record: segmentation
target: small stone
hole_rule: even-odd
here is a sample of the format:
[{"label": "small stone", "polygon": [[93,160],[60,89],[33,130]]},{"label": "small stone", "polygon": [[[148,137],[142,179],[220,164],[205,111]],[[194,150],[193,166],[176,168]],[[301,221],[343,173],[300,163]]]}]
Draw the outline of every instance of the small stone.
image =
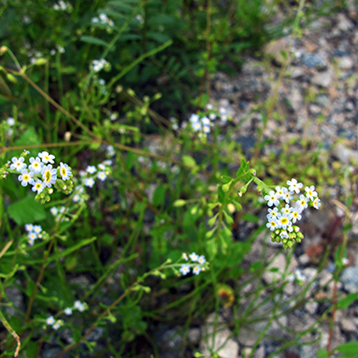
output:
[{"label": "small stone", "polygon": [[354,239],[358,239],[358,213],[356,213],[352,218],[352,226],[350,232],[352,236]]},{"label": "small stone", "polygon": [[313,345],[306,346],[308,345],[303,345],[305,346],[301,346],[300,353],[299,357],[302,358],[314,358],[318,357],[316,355],[317,348],[316,350],[311,346]]},{"label": "small stone", "polygon": [[244,348],[242,351],[244,352],[242,352],[245,357],[248,357],[252,352],[252,348],[246,347],[248,348]]},{"label": "small stone", "polygon": [[196,343],[200,340],[201,334],[201,332],[199,328],[190,328],[188,334],[188,340],[192,343]]},{"label": "small stone", "polygon": [[98,341],[103,335],[105,331],[105,328],[101,327],[97,327],[87,336],[87,340],[90,341]]},{"label": "small stone", "polygon": [[[203,328],[203,338],[200,343],[200,349],[201,353],[205,356],[210,356],[210,350],[212,346],[214,351],[222,358],[237,358],[239,351],[239,345],[236,341],[229,337],[231,336],[231,331],[227,328],[223,328],[223,319],[219,316],[216,328],[215,336],[214,331],[215,313],[213,313],[208,316],[205,326]],[[212,344],[214,338],[214,346]]]},{"label": "small stone", "polygon": [[351,320],[347,318],[343,318],[340,322],[342,330],[344,331],[351,332],[356,332],[356,327],[355,323]]},{"label": "small stone", "polygon": [[298,259],[301,265],[306,265],[310,263],[310,260],[308,255],[306,254],[304,254],[300,256],[299,257]]},{"label": "small stone", "polygon": [[168,329],[167,327],[163,326],[157,332],[156,338],[156,342],[159,348],[159,352],[163,358],[180,358],[181,354],[180,353],[181,349],[180,349],[183,343],[183,336],[181,331],[177,328]]},{"label": "small stone", "polygon": [[314,115],[317,115],[321,113],[321,108],[318,106],[314,104],[311,104],[309,108],[310,112]]},{"label": "small stone", "polygon": [[303,64],[309,68],[314,69],[322,69],[326,67],[327,66],[327,62],[325,58],[322,55],[318,54],[304,54],[303,57]]},{"label": "small stone", "polygon": [[284,287],[283,289],[286,294],[290,296],[294,294],[294,287],[293,282],[288,282]]},{"label": "small stone", "polygon": [[8,315],[13,316],[20,316],[19,312],[15,309],[15,307],[20,310],[24,312],[25,312],[24,302],[22,293],[21,292],[17,287],[13,286],[9,286],[5,288],[5,293],[8,299],[12,304],[13,305],[6,305],[5,307],[5,311]]},{"label": "small stone", "polygon": [[352,68],[354,64],[352,59],[349,57],[344,57],[340,59],[339,60],[338,65],[339,63],[339,68],[343,70],[348,70]]},{"label": "small stone", "polygon": [[337,158],[343,163],[348,165],[349,164],[354,163],[352,164],[357,164],[358,162],[358,151],[351,149],[347,147],[343,144],[342,143],[338,143],[335,147],[334,149],[334,153]]},{"label": "small stone", "polygon": [[325,107],[329,99],[328,96],[324,95],[319,95],[318,97],[317,95],[316,102],[317,104],[323,107]]},{"label": "small stone", "polygon": [[291,78],[296,79],[304,75],[304,71],[303,69],[299,67],[294,67],[296,68],[291,69],[290,74]]},{"label": "small stone", "polygon": [[343,13],[339,13],[337,17],[338,21],[338,25],[337,26],[340,31],[345,32],[349,30],[354,28],[354,25],[351,20],[348,19]]},{"label": "small stone", "polygon": [[[224,329],[216,332],[214,341],[214,345],[213,349],[220,357],[225,358],[234,358],[238,357],[239,347],[238,343],[232,339],[228,339],[232,332],[228,329]],[[211,356],[210,352],[209,347],[212,347],[212,336],[209,335],[208,344],[202,340],[200,344],[200,348],[201,352],[204,356]]]},{"label": "small stone", "polygon": [[332,81],[332,74],[329,72],[322,72],[324,73],[319,73],[315,75],[312,79],[312,83],[318,86],[322,87],[327,88],[331,85]]},{"label": "small stone", "polygon": [[317,269],[312,267],[308,267],[301,271],[306,278],[307,282],[311,282],[316,275],[317,273]]},{"label": "small stone", "polygon": [[305,305],[306,312],[307,310],[311,315],[312,313],[312,315],[316,313],[318,307],[318,303],[316,302],[310,302]]},{"label": "small stone", "polygon": [[[262,277],[266,283],[270,284],[275,280],[279,280],[284,272],[285,272],[286,262],[286,256],[283,254],[279,254],[281,255],[276,256],[268,268],[264,273]],[[288,268],[289,272],[293,272],[296,270],[297,266],[297,262],[295,258],[293,257],[290,262]],[[272,268],[278,268],[278,271],[274,272],[272,272],[268,271]]]},{"label": "small stone", "polygon": [[332,273],[331,273],[326,270],[324,270],[320,273],[319,278],[320,282],[319,280],[320,287],[322,287],[324,286],[333,278]]},{"label": "small stone", "polygon": [[[303,105],[303,97],[299,89],[293,89],[288,98],[291,105],[296,112],[299,112]],[[268,121],[268,123],[273,122],[275,121]]]},{"label": "small stone", "polygon": [[[55,347],[51,348],[43,349],[41,355],[42,358],[52,358],[57,354],[63,351],[64,350],[60,347]],[[65,354],[61,356],[65,358],[70,358],[70,357],[66,352]]]},{"label": "small stone", "polygon": [[288,37],[287,37],[276,40],[274,40],[267,44],[264,49],[264,53],[267,55],[271,56],[278,64],[282,64],[286,58],[282,55],[282,51],[287,51]]},{"label": "small stone", "polygon": [[349,112],[352,112],[355,108],[354,103],[352,101],[348,101],[345,107],[345,110]]},{"label": "small stone", "polygon": [[353,266],[355,267],[349,267],[345,269],[342,273],[340,280],[343,285],[345,290],[352,293],[358,293],[358,267]]},{"label": "small stone", "polygon": [[265,349],[264,345],[261,345],[255,352],[253,356],[253,358],[265,358]]}]

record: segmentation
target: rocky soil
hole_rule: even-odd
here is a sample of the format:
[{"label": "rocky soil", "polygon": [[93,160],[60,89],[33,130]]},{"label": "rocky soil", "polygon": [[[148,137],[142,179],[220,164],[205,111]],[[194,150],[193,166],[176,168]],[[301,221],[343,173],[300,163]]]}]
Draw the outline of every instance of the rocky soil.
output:
[{"label": "rocky soil", "polygon": [[[358,164],[357,136],[358,120],[358,50],[357,8],[352,5],[349,10],[334,15],[328,19],[321,19],[311,24],[300,39],[292,39],[290,35],[267,45],[261,57],[247,57],[241,72],[233,79],[220,72],[212,80],[211,104],[216,108],[224,106],[235,124],[240,124],[240,138],[243,148],[251,149],[255,142],[256,127],[263,120],[258,106],[274,95],[284,60],[281,52],[289,49],[292,55],[292,62],[284,71],[282,83],[278,88],[278,100],[275,110],[281,118],[269,120],[264,132],[264,138],[276,138],[272,144],[265,147],[266,155],[296,138],[296,144],[291,144],[291,150],[303,150],[299,146],[302,139],[322,144],[329,160],[338,162],[354,171]],[[319,348],[325,348],[328,342],[329,321],[321,315],[329,307],[334,285],[333,278],[335,267],[333,261],[321,270],[318,264],[324,250],[323,234],[333,228],[335,222],[340,224],[343,213],[339,207],[326,203],[321,211],[312,213],[304,221],[308,231],[303,243],[298,248],[289,262],[288,271],[296,274],[296,279],[284,276],[287,254],[278,253],[279,246],[270,243],[266,253],[268,266],[278,268],[277,272],[266,272],[263,277],[263,288],[257,300],[257,309],[253,316],[263,319],[240,328],[239,335],[228,329],[224,322],[232,321],[232,312],[223,311],[217,321],[216,339],[211,340],[214,315],[209,316],[205,325],[199,331],[190,331],[188,335],[196,335],[202,353],[209,357],[209,346],[218,349],[219,356],[227,358],[250,356],[256,358],[274,357],[283,358],[315,358]],[[349,233],[349,248],[343,272],[338,283],[338,293],[344,295],[358,292],[358,212],[352,214],[353,225]],[[346,342],[358,340],[358,307],[355,301],[349,308],[341,310],[336,314],[332,348]],[[257,239],[251,253],[246,259],[247,267],[261,256],[265,234]],[[275,282],[286,282],[281,293],[274,299],[268,300]],[[301,293],[305,299],[305,303],[295,310],[295,302]],[[259,344],[255,345],[271,317],[270,327]],[[331,199],[337,199],[338,188],[330,188]],[[283,301],[279,311],[274,310],[276,298]],[[287,341],[295,341],[291,347],[283,349]],[[246,288],[247,293],[256,291],[256,286]],[[243,308],[249,303],[242,299]],[[343,233],[338,230],[334,235],[339,236]],[[281,347],[281,353],[272,354]]]}]

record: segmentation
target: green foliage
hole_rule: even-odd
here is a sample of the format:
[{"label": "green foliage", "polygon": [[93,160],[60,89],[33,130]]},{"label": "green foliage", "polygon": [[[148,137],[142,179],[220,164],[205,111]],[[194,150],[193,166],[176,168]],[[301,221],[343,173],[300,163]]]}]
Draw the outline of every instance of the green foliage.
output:
[{"label": "green foliage", "polygon": [[8,207],[8,213],[11,218],[19,225],[23,225],[44,220],[46,217],[46,213],[44,209],[40,204],[36,202],[32,196],[29,196],[13,204]]},{"label": "green foliage", "polygon": [[[219,1],[134,0],[75,2],[63,12],[52,7],[55,3],[24,0],[5,2],[0,14],[1,65],[0,69],[1,143],[0,184],[1,193],[0,212],[0,290],[4,309],[0,318],[10,335],[0,343],[4,356],[14,356],[14,331],[22,338],[20,356],[35,357],[42,345],[58,343],[73,354],[97,354],[97,342],[92,341],[85,335],[101,325],[106,331],[98,340],[115,356],[132,357],[147,354],[149,349],[159,356],[153,335],[160,324],[190,327],[195,322],[203,323],[209,313],[222,307],[240,311],[243,297],[250,302],[250,307],[236,316],[230,324],[235,333],[247,323],[261,304],[256,301],[264,289],[260,282],[266,267],[263,257],[258,257],[247,266],[245,260],[255,240],[264,235],[266,227],[261,218],[262,198],[275,187],[294,177],[316,183],[319,192],[339,181],[340,165],[321,158],[320,150],[291,153],[288,145],[282,148],[282,154],[252,155],[250,164],[231,135],[240,127],[229,119],[226,127],[212,126],[210,136],[194,132],[190,125],[181,127],[193,107],[201,117],[209,113],[205,108],[209,101],[209,80],[217,71],[236,72],[241,64],[240,54],[280,35],[282,24],[269,31],[267,25],[275,8],[262,0],[225,2]],[[58,167],[56,184],[36,195],[18,182],[19,172],[10,168],[12,158],[26,155],[24,149],[34,158],[42,151],[54,153],[57,162],[68,163],[73,171],[72,179],[62,179]],[[280,306],[304,303],[306,290],[295,302],[285,302],[282,293],[287,281],[269,286],[270,300],[275,303],[272,318]],[[12,307],[9,288],[18,290],[25,303],[25,310]],[[25,224],[42,225],[41,236],[31,242]],[[345,309],[355,302],[357,295],[352,294],[338,300],[337,309]],[[71,333],[74,346],[65,346],[60,331],[66,328]],[[335,259],[338,273],[342,269],[341,256],[346,254],[344,247],[337,249]],[[206,257],[207,263],[200,264],[186,257],[193,252]],[[94,70],[92,60],[108,60],[101,71]],[[337,347],[346,356],[354,352],[355,345]],[[61,324],[57,331],[45,321],[51,316]],[[244,288],[253,281],[258,284],[255,292],[248,292]],[[264,106],[260,109],[265,127],[269,119]],[[271,139],[261,140],[257,148],[264,149]],[[87,166],[95,166],[94,174],[85,173]],[[183,273],[183,264],[190,265],[190,274]],[[10,125],[5,120],[12,116],[16,124]],[[74,306],[77,301],[83,304],[83,311]],[[320,350],[317,357],[326,358],[325,351]],[[86,179],[94,179],[93,186],[86,184]],[[106,22],[99,19],[101,14],[107,14]],[[196,266],[202,271],[197,276],[193,270]],[[14,308],[16,314],[10,314],[6,307]],[[293,23],[290,11],[286,22]],[[267,236],[263,244],[263,254],[266,249]],[[352,205],[353,193],[346,205]],[[248,235],[243,228],[251,227]],[[268,269],[278,274],[279,269]],[[102,164],[110,158],[111,164]],[[349,178],[354,182],[356,173]],[[71,307],[72,314],[65,313]]]}]

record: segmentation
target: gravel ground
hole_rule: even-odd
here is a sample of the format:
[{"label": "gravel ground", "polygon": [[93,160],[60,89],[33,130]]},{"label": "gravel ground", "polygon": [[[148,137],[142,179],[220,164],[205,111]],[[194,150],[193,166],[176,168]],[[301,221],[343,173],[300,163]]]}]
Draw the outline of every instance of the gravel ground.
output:
[{"label": "gravel ground", "polygon": [[[284,60],[280,51],[290,49],[293,59],[290,66],[285,71],[282,83],[278,90],[278,102],[275,108],[282,121],[269,119],[263,138],[275,138],[273,143],[264,148],[266,155],[296,138],[298,141],[290,147],[290,151],[302,150],[298,145],[302,139],[322,144],[329,161],[339,161],[343,167],[357,168],[358,161],[357,140],[358,116],[358,77],[357,73],[358,53],[358,29],[356,21],[357,8],[352,5],[348,11],[336,14],[328,19],[322,19],[311,24],[300,39],[292,39],[288,36],[268,44],[259,58],[247,57],[240,73],[231,78],[222,73],[217,73],[212,80],[211,104],[215,107],[224,106],[235,124],[240,124],[240,141],[244,149],[249,149],[255,144],[256,127],[262,120],[261,113],[255,108],[273,96]],[[302,275],[302,283],[290,282],[284,287],[284,299],[289,300],[304,290],[313,278],[314,283],[307,291],[305,297],[316,297],[307,300],[306,304],[288,314],[283,314],[275,321],[260,345],[253,350],[253,346],[268,321],[263,320],[242,328],[238,336],[232,336],[230,331],[223,330],[215,341],[216,349],[227,338],[228,344],[218,352],[222,358],[242,357],[252,352],[254,358],[269,357],[273,351],[299,335],[289,330],[303,331],[315,323],[325,309],[329,308],[329,303],[317,303],[316,299],[332,298],[334,265],[331,261],[322,272],[318,271],[317,261],[324,250],[325,242],[322,238],[327,231],[334,231],[334,225],[341,222],[342,212],[337,206],[327,204],[318,212],[313,212],[303,221],[305,238],[294,254],[289,266],[289,271],[299,270]],[[325,318],[315,333],[304,334],[291,348],[273,356],[281,358],[315,358],[319,347],[325,348],[328,340],[329,322]],[[346,265],[338,284],[339,294],[358,293],[358,214],[354,214]],[[350,341],[357,341],[358,309],[355,303],[348,308],[340,311],[336,315],[332,347]],[[278,267],[279,272],[266,272],[263,277],[264,285],[269,285],[283,274],[286,263],[286,254],[277,254],[279,246],[270,243],[266,255],[267,262],[272,259],[271,267]],[[245,261],[248,266],[261,255],[264,234],[256,241],[250,254]],[[273,308],[271,301],[261,305],[254,316],[270,315]],[[329,189],[331,199],[336,199],[340,190],[333,187]],[[203,339],[199,345],[203,353],[209,356],[206,343]],[[209,316],[207,324],[201,331],[206,333],[213,318]],[[259,300],[264,302],[269,292],[264,290]],[[343,233],[339,228],[333,235],[337,238]],[[222,312],[229,321],[232,313]],[[255,290],[254,286],[247,290]]]},{"label": "gravel ground", "polygon": [[[241,71],[234,77],[229,77],[219,72],[212,78],[210,103],[215,107],[224,106],[236,125],[240,123],[240,135],[234,134],[245,149],[251,149],[255,142],[256,127],[262,120],[261,113],[255,109],[273,95],[282,66],[283,59],[281,53],[290,44],[294,59],[285,72],[282,84],[278,90],[278,104],[276,109],[282,120],[269,120],[263,138],[276,138],[272,144],[265,147],[266,155],[294,139],[305,139],[321,142],[330,159],[340,161],[342,165],[353,167],[358,163],[357,133],[358,121],[358,76],[356,71],[358,62],[358,28],[356,22],[358,9],[352,6],[349,11],[336,14],[330,18],[317,21],[304,31],[302,38],[291,40],[289,36],[270,43],[259,58],[247,57]],[[265,318],[242,327],[239,334],[233,334],[227,324],[233,317],[233,312],[229,308],[221,311],[217,320],[219,328],[212,343],[214,314],[210,314],[203,326],[190,328],[188,338],[190,345],[209,357],[209,347],[213,346],[221,358],[247,357],[251,352],[253,358],[277,357],[282,358],[316,358],[317,349],[327,346],[329,321],[325,318],[314,332],[298,335],[316,322],[330,305],[323,299],[332,297],[333,288],[332,275],[335,269],[333,261],[319,273],[317,261],[324,248],[323,233],[331,231],[335,223],[340,223],[342,212],[333,205],[324,205],[323,210],[312,212],[303,222],[305,237],[302,244],[296,249],[289,265],[289,272],[300,271],[301,282],[288,280],[278,298],[284,301],[265,336],[257,347],[252,348],[272,315],[274,304],[269,295],[273,290],[264,288],[281,279],[286,263],[287,254],[279,252],[280,245],[268,244],[266,258],[270,266],[279,268],[277,272],[266,272],[262,278],[263,289],[257,300],[258,307],[253,316]],[[340,294],[358,293],[358,214],[354,215],[351,231],[347,265],[342,274],[338,287]],[[337,313],[332,346],[358,339],[358,306],[354,304]],[[161,357],[180,358],[183,341],[183,327],[173,327],[161,326],[155,338]],[[258,237],[243,264],[248,267],[261,256],[265,233]],[[240,304],[240,313],[245,312],[250,302],[244,295],[255,291],[257,287],[255,283],[244,288]],[[294,297],[303,292],[307,302],[289,313],[283,313],[293,305]],[[23,309],[18,290],[10,291],[6,293],[18,308]],[[58,346],[44,346],[42,357],[50,358],[58,352]],[[293,339],[298,339],[290,348],[272,356],[273,352]],[[333,199],[337,198],[339,190],[333,187],[329,190]],[[98,331],[92,338],[100,344],[102,332]],[[290,151],[301,150],[298,144],[291,144]],[[152,151],[158,150],[153,143],[147,147]],[[194,350],[186,352],[186,357],[191,357]],[[339,228],[336,237],[343,232]],[[248,222],[246,230],[252,229]],[[307,284],[313,280],[312,286]]]}]

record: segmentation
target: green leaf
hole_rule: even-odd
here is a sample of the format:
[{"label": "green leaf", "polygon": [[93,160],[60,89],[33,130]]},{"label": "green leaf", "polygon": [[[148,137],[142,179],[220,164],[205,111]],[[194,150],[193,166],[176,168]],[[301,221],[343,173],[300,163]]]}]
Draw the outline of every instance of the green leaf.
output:
[{"label": "green leaf", "polygon": [[344,354],[350,353],[348,354],[353,354],[357,355],[358,353],[358,342],[350,342],[343,344],[342,344],[335,349]]},{"label": "green leaf", "polygon": [[224,212],[223,210],[224,214],[227,224],[229,225],[233,224],[234,221],[232,217],[224,210]]},{"label": "green leaf", "polygon": [[33,223],[46,219],[46,213],[43,207],[39,203],[34,200],[35,197],[29,196],[13,204],[8,207],[8,214],[18,225],[22,225],[26,224]]},{"label": "green leaf", "polygon": [[259,261],[255,262],[251,265],[250,269],[250,273],[251,271],[252,273],[258,270],[259,269],[263,266],[263,262],[262,261]]},{"label": "green leaf", "polygon": [[30,340],[27,344],[26,349],[26,354],[28,358],[35,358],[36,356],[37,351],[38,347],[38,342],[35,342]]},{"label": "green leaf", "polygon": [[67,270],[72,271],[77,265],[77,256],[71,256],[67,257],[65,262],[65,266]]},{"label": "green leaf", "polygon": [[323,348],[320,348],[317,353],[317,358],[329,358],[327,351]]},{"label": "green leaf", "polygon": [[158,32],[154,32],[148,31],[147,34],[148,38],[152,39],[160,43],[164,43],[172,39],[171,38],[171,37],[164,33]]},{"label": "green leaf", "polygon": [[49,257],[47,263],[49,263],[62,257],[64,257],[75,251],[80,248],[89,244],[97,239],[96,237],[91,237],[93,238],[81,240],[80,242],[54,255]]},{"label": "green leaf", "polygon": [[242,209],[242,205],[241,204],[234,200],[233,199],[232,203],[235,207],[237,211],[243,210]]},{"label": "green leaf", "polygon": [[218,187],[218,199],[220,203],[223,203],[225,196],[225,194],[220,185]]},{"label": "green leaf", "polygon": [[248,222],[252,222],[257,223],[259,222],[259,217],[249,213],[245,213],[242,215],[242,219]]},{"label": "green leaf", "polygon": [[229,183],[222,185],[222,190],[225,192],[229,191],[231,183],[231,180]]},{"label": "green leaf", "polygon": [[185,205],[186,205],[186,201],[182,199],[179,199],[177,200],[173,203],[174,208],[175,207],[181,207]]},{"label": "green leaf", "polygon": [[344,298],[342,300],[338,301],[337,306],[338,309],[344,309],[349,307],[352,303],[358,299],[358,293],[353,293],[349,294]]},{"label": "green leaf", "polygon": [[186,166],[191,167],[192,167],[192,168],[196,166],[196,162],[195,162],[194,158],[190,157],[192,156],[184,155],[183,157],[183,161]]},{"label": "green leaf", "polygon": [[219,215],[217,214],[209,220],[208,223],[209,226],[213,226],[215,224],[217,216]]},{"label": "green leaf", "polygon": [[221,179],[224,184],[228,183],[232,181],[232,178],[229,176],[224,175],[220,177],[222,178]]},{"label": "green leaf", "polygon": [[210,210],[211,210],[220,204],[218,203],[208,203],[207,205]]},{"label": "green leaf", "polygon": [[208,239],[210,239],[213,235],[215,232],[217,228],[218,227],[214,227],[213,229],[207,232],[206,231],[205,237]]},{"label": "green leaf", "polygon": [[96,150],[100,147],[101,143],[101,141],[95,141],[91,143],[89,147],[90,147],[91,150]]},{"label": "green leaf", "polygon": [[34,129],[35,128],[30,127],[24,132],[18,140],[16,140],[14,144],[17,146],[23,146],[30,145],[41,144],[41,142],[37,135],[37,134]]},{"label": "green leaf", "polygon": [[108,46],[108,43],[98,38],[90,36],[81,36],[80,40],[84,42],[96,45],[104,46]]},{"label": "green leaf", "polygon": [[153,202],[154,206],[159,206],[164,204],[165,198],[165,193],[166,189],[164,185],[162,184],[155,189],[153,196]]}]

